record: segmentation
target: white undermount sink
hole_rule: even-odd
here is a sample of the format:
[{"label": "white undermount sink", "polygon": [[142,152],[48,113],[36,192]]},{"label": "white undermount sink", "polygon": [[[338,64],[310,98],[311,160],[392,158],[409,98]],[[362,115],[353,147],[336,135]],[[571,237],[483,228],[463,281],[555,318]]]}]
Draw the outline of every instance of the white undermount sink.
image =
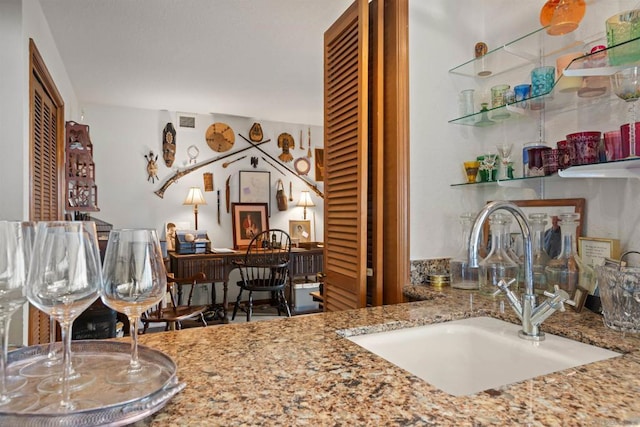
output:
[{"label": "white undermount sink", "polygon": [[565,369],[619,356],[619,353],[546,333],[544,341],[535,342],[522,339],[517,335],[522,326],[487,317],[476,317],[435,324],[348,337],[348,339],[377,355],[406,370],[445,392],[457,396],[469,395]]}]

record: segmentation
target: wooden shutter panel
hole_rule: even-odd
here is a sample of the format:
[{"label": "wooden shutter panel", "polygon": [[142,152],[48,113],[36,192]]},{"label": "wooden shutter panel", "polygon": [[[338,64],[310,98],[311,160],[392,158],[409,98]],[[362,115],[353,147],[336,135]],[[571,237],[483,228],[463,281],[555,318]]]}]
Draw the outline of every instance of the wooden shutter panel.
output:
[{"label": "wooden shutter panel", "polygon": [[325,268],[324,305],[327,312],[366,306],[367,176],[368,102],[368,1],[358,0],[325,32],[324,64],[325,134],[325,244],[330,250],[325,250]]},{"label": "wooden shutter panel", "polygon": [[[30,40],[30,158],[30,219],[34,221],[49,221],[62,219],[61,189],[63,167],[64,137],[64,103],[33,41]],[[47,343],[49,339],[49,317],[31,305],[29,311],[29,345]]]}]

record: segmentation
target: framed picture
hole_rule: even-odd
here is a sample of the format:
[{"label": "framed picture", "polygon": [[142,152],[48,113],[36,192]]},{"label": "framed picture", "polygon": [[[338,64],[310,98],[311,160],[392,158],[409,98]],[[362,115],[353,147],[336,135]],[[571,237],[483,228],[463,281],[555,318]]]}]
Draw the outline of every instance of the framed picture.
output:
[{"label": "framed picture", "polygon": [[315,181],[320,182],[324,181],[324,149],[316,148],[315,151]]},{"label": "framed picture", "polygon": [[[585,221],[584,216],[586,202],[584,198],[575,198],[573,199],[547,199],[525,200],[512,200],[512,202],[519,207],[527,217],[532,213],[545,213],[548,215],[546,228],[544,234],[544,246],[546,251],[551,258],[555,258],[560,253],[561,247],[561,229],[558,220],[558,215],[562,213],[576,213],[580,214],[580,219],[576,231],[576,237],[582,236],[582,225]],[[508,211],[500,210],[498,212],[509,214],[512,218],[511,231],[512,235],[519,236],[521,233],[519,226],[515,218]],[[488,247],[490,231],[488,220],[483,226],[484,247]],[[523,253],[520,247],[516,249],[516,253]]]},{"label": "framed picture", "polygon": [[233,236],[234,249],[247,248],[253,237],[261,232],[269,229],[267,209],[267,203],[232,203],[232,210]]},{"label": "framed picture", "polygon": [[167,221],[164,227],[164,239],[166,242],[166,247],[167,251],[175,251],[175,242],[176,232],[179,230],[188,230],[192,228],[189,222]]},{"label": "framed picture", "polygon": [[239,203],[267,203],[268,214],[270,214],[269,208],[270,198],[270,171],[239,171]]},{"label": "framed picture", "polygon": [[179,112],[177,114],[177,127],[181,130],[187,130],[194,131],[196,128],[196,115],[191,113]]},{"label": "framed picture", "polygon": [[588,295],[589,295],[589,291],[581,286],[577,286],[574,292],[572,299],[575,303],[575,307],[574,305],[573,308],[576,312],[581,312],[583,308]]},{"label": "framed picture", "polygon": [[619,240],[615,239],[591,238],[589,237],[578,237],[578,252],[581,258],[589,266],[604,265],[605,258],[620,259],[620,244]]},{"label": "framed picture", "polygon": [[309,242],[311,238],[311,220],[289,220],[289,233],[292,240],[297,239],[298,242]]}]

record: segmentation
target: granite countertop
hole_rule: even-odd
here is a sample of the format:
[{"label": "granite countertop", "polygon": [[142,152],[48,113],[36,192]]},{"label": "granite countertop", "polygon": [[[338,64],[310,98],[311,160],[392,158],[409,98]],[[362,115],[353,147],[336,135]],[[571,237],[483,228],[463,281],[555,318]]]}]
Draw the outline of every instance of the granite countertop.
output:
[{"label": "granite countertop", "polygon": [[477,315],[487,315],[518,323],[510,307],[501,312],[499,301],[475,293],[447,288],[439,290],[426,286],[407,286],[404,293],[409,299],[424,300],[402,304],[333,313],[324,313],[243,324],[232,324],[141,335],[140,343],[165,352],[177,362],[179,379],[187,386],[160,411],[145,421],[152,426],[250,425],[273,426],[311,425],[453,425],[457,426],[508,425],[551,426],[640,424],[640,336],[617,332],[604,326],[601,316],[587,311],[554,313],[543,325],[542,330],[624,353],[623,356],[547,375],[469,396],[457,397],[445,393],[335,333],[345,328],[358,332],[386,330],[405,326],[439,322]]}]

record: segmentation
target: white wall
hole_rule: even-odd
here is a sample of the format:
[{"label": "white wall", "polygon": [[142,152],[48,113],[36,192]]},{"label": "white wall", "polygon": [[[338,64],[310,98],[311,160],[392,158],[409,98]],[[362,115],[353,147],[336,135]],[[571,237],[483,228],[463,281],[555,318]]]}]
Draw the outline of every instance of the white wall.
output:
[{"label": "white wall", "polygon": [[[2,202],[0,206],[0,219],[29,219],[29,120],[29,39],[33,39],[65,103],[65,117],[72,116],[77,104],[76,97],[57,49],[52,38],[38,1],[34,0],[3,0],[0,4],[0,71],[0,127],[4,131],[0,142],[3,154],[3,161],[0,170],[0,179],[4,184],[2,188]],[[9,340],[13,344],[26,344],[28,334],[28,309],[22,309],[12,317]]]},{"label": "white wall", "polygon": [[[255,148],[216,162],[190,173],[169,187],[161,198],[154,193],[177,169],[188,166],[188,148],[194,144],[199,150],[198,163],[250,146],[238,133],[248,138],[249,130],[255,121],[261,124],[265,139],[272,141],[259,146],[275,159],[283,152],[277,145],[278,136],[285,131],[294,137],[296,146],[291,153],[296,159],[306,155],[308,146],[308,131],[310,127],[312,146],[311,170],[306,178],[315,183],[314,148],[323,148],[323,127],[288,123],[272,122],[256,119],[218,114],[196,116],[196,130],[177,127],[177,112],[158,111],[86,104],[82,108],[84,116],[82,123],[90,125],[90,134],[93,145],[100,212],[91,215],[112,224],[116,228],[147,227],[156,228],[163,239],[166,222],[187,222],[194,228],[193,207],[182,204],[191,186],[203,187],[203,172],[212,172],[214,179],[214,188],[220,190],[221,224],[217,224],[217,205],[216,192],[203,192],[208,205],[199,206],[198,229],[207,231],[213,247],[233,248],[232,216],[225,209],[225,182],[230,175],[231,203],[239,201],[239,171],[270,171],[271,193],[269,227],[289,230],[289,220],[303,220],[303,208],[297,206],[301,191],[309,189],[307,185],[285,169],[295,170],[294,163],[277,163]],[[205,140],[206,129],[215,122],[225,122],[236,132],[235,143],[231,150],[221,153],[211,150]],[[177,146],[176,158],[172,169],[167,168],[162,158],[162,130],[169,120],[177,130],[176,140]],[[311,220],[311,241],[323,241],[323,200],[311,190],[310,195],[316,206],[307,209],[307,220]],[[288,197],[290,182],[293,190],[293,201],[288,201],[288,211],[279,211],[275,197],[277,179],[282,179]],[[147,178],[145,154],[158,153],[159,181],[152,183]],[[237,294],[238,273],[234,271],[230,279],[229,301],[234,301]],[[195,297],[200,301],[209,299],[210,292],[203,292]],[[224,168],[223,163],[246,155],[247,157]],[[254,169],[249,161],[252,156],[258,157],[258,167]],[[222,302],[222,287],[217,285],[217,302]],[[300,131],[303,131],[304,151],[299,146]],[[275,165],[284,175],[268,164],[263,158]],[[323,192],[323,182],[317,182],[318,189]]]},{"label": "white wall", "polygon": [[[255,148],[201,168],[185,176],[166,190],[162,199],[154,193],[176,170],[189,165],[188,146],[195,145],[199,151],[197,162],[212,159],[251,145],[236,135],[239,133],[247,137],[253,122],[260,122],[265,138],[272,141],[259,146],[276,159],[282,151],[277,146],[277,137],[286,131],[294,137],[296,146],[292,152],[295,158],[306,156],[308,125],[272,122],[219,114],[196,116],[196,130],[178,128],[176,113],[171,112],[96,105],[83,105],[84,123],[90,126],[90,135],[94,148],[99,211],[91,215],[112,224],[116,228],[139,227],[156,227],[160,236],[164,236],[164,224],[169,221],[187,222],[194,226],[193,207],[182,204],[191,186],[203,187],[203,172],[212,172],[214,177],[214,188],[220,190],[221,204],[221,223],[217,224],[217,201],[215,192],[203,192],[208,204],[199,206],[198,230],[206,230],[214,247],[232,247],[233,242],[231,214],[225,210],[225,182],[231,175],[231,202],[239,202],[238,171],[269,171],[271,182],[271,213],[269,227],[289,230],[289,220],[303,220],[303,208],[295,206],[299,200],[301,190],[310,190],[302,181]],[[218,153],[209,148],[205,139],[206,129],[215,122],[226,122],[236,133],[235,144],[228,152]],[[162,131],[167,122],[172,122],[177,132],[176,138],[177,148],[176,157],[172,170],[166,166],[162,158]],[[316,207],[308,208],[307,219],[316,222],[315,240],[323,241],[323,203],[321,198],[310,192]],[[294,202],[289,202],[288,211],[278,212],[275,196],[277,179],[282,179],[288,197],[290,181],[292,183]],[[145,156],[151,151],[158,155],[158,179],[154,184],[147,179]],[[312,147],[322,148],[322,127],[310,126]],[[245,155],[247,157],[224,168],[222,163]],[[312,168],[307,179],[313,181],[315,174],[313,163],[315,152],[311,160]],[[298,140],[302,129],[305,149],[299,149]],[[252,156],[258,157],[258,167],[254,169],[249,162]],[[263,157],[282,171],[283,175],[264,161]],[[294,163],[290,162],[283,164],[294,171]],[[318,182],[318,187],[322,192],[324,183]]]},{"label": "white wall", "polygon": [[[454,188],[449,185],[464,182],[462,162],[494,149],[497,141],[513,141],[515,161],[521,161],[521,149],[524,143],[538,140],[537,121],[526,119],[486,128],[478,128],[446,123],[457,116],[459,90],[476,88],[476,96],[488,90],[487,81],[448,74],[448,70],[473,58],[473,48],[476,42],[485,41],[491,50],[539,28],[539,12],[545,0],[482,0],[430,1],[410,0],[411,155],[411,258],[417,260],[455,255],[460,243],[458,217],[463,211],[478,211],[488,200],[537,198],[536,192],[530,189],[487,187]],[[634,226],[639,221],[638,198],[640,190],[637,180],[555,179],[545,181],[542,196],[548,198],[585,197],[587,210],[585,234],[594,237],[619,238],[623,247],[632,247],[640,234],[640,229]],[[544,138],[551,146],[569,133],[585,130],[614,130],[627,120],[625,105],[612,95],[612,104],[573,112],[547,114]],[[586,14],[579,29],[569,36],[579,40],[597,34],[604,36],[606,18],[617,12],[635,7],[635,1],[594,0],[588,3]],[[528,68],[504,76],[505,82],[512,85],[528,81]],[[500,83],[493,79],[491,85]]]}]

